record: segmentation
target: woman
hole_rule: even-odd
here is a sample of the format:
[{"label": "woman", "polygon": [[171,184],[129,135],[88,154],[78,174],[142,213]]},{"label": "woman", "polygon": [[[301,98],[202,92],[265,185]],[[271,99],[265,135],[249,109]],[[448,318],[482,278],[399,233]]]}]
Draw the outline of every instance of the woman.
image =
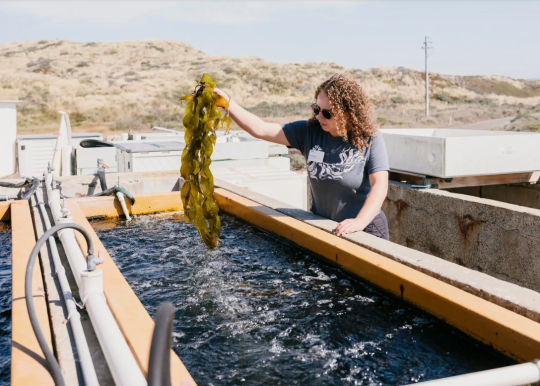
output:
[{"label": "woman", "polygon": [[312,212],[338,222],[336,232],[338,236],[360,231],[388,240],[389,236],[387,221],[381,207],[387,194],[389,164],[385,145],[382,136],[373,126],[370,113],[371,105],[366,94],[354,79],[346,75],[335,75],[318,87],[315,93],[316,103],[312,105],[313,115],[308,121],[298,121],[282,125],[264,122],[258,117],[242,108],[219,89],[213,91],[230,101],[229,109],[231,118],[243,129],[257,138],[296,148],[305,156],[307,165],[313,200]]}]

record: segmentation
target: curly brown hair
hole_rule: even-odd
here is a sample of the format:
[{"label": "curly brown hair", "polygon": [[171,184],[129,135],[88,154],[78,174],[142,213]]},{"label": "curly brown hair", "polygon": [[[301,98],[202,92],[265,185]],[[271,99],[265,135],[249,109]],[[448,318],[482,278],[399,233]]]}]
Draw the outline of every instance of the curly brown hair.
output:
[{"label": "curly brown hair", "polygon": [[[331,111],[336,120],[336,124],[339,133],[345,141],[350,137],[352,144],[361,151],[361,147],[369,147],[368,140],[376,136],[376,129],[373,124],[371,114],[372,110],[372,106],[367,95],[360,85],[355,81],[353,77],[347,74],[336,74],[318,86],[315,92],[315,100],[322,90],[326,94],[330,102]],[[307,125],[317,125],[318,121],[314,113],[309,120]]]}]

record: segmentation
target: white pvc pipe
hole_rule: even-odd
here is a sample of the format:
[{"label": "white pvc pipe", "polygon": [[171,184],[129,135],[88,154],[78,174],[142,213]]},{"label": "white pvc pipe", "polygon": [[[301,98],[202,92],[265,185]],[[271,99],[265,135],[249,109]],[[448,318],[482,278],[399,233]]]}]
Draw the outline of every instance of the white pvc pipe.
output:
[{"label": "white pvc pipe", "polygon": [[414,384],[414,385],[439,386],[462,386],[466,385],[483,386],[518,386],[532,384],[540,381],[540,368],[537,362],[535,362],[516,365],[457,376],[424,382]]},{"label": "white pvc pipe", "polygon": [[[88,275],[95,279],[96,275],[101,275],[101,270],[87,271],[86,260],[75,238],[73,230],[66,229],[58,232],[78,285],[82,293],[81,296],[91,320],[95,332],[116,385],[121,386],[146,386],[147,383],[108,306],[103,291],[102,279],[92,280],[92,291],[88,291]],[[73,222],[71,217],[63,217],[60,206],[59,190],[50,190],[50,186],[46,185],[49,192],[49,203],[56,224]],[[46,177],[46,182],[51,182],[50,172]]]},{"label": "white pvc pipe", "polygon": [[116,193],[116,194],[120,203],[125,216],[127,221],[130,221],[131,219],[125,200],[125,197],[123,193],[119,192]]},{"label": "white pvc pipe", "polygon": [[[80,285],[80,275],[87,267],[86,261],[82,255],[78,244],[75,238],[74,231],[71,229],[65,229],[58,232],[59,237],[66,251],[66,255],[68,259],[73,274],[78,286]],[[64,215],[61,211],[60,200],[60,194],[59,190],[49,190],[48,194],[49,204],[55,224],[60,223],[59,219]],[[80,256],[71,253],[67,253],[68,250],[72,251],[79,250]]]},{"label": "white pvc pipe", "polygon": [[152,130],[159,130],[169,132],[175,133],[175,134],[179,135],[184,134],[181,131],[169,129],[158,127],[153,127]]},{"label": "white pvc pipe", "polygon": [[[55,272],[57,276],[67,308],[67,319],[70,324],[74,339],[84,379],[85,386],[99,386],[98,380],[90,352],[81,322],[81,318],[76,306],[68,280],[66,276],[65,271],[60,259],[56,243],[54,236],[48,239],[50,248]],[[47,231],[52,227],[44,205],[41,194],[38,189],[35,194],[44,223]]]},{"label": "white pvc pipe", "polygon": [[63,176],[68,176],[72,175],[72,155],[73,147],[71,146],[63,146],[61,150],[61,171],[60,175]]}]

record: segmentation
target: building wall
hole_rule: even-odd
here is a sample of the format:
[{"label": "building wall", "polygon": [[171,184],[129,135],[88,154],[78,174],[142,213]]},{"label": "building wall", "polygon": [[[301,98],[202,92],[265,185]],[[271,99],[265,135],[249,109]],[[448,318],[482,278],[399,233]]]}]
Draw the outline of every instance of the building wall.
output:
[{"label": "building wall", "polygon": [[12,175],[15,171],[15,144],[17,131],[16,124],[16,102],[12,101],[0,101],[0,153],[2,156],[0,164],[0,178]]}]

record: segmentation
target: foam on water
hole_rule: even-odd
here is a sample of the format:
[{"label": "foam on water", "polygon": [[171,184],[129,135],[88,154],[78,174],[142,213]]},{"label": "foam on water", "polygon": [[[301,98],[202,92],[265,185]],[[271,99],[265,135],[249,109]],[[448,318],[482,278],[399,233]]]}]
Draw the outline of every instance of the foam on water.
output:
[{"label": "foam on water", "polygon": [[11,348],[11,231],[9,225],[0,222],[0,385],[10,385],[10,368],[11,362],[10,358]]},{"label": "foam on water", "polygon": [[99,237],[151,316],[162,301],[172,301],[176,308],[173,340],[174,349],[199,385],[231,385],[235,384],[266,385],[320,384],[329,385],[383,385],[400,384],[439,378],[508,365],[512,362],[427,314],[343,271],[322,261],[290,244],[228,216],[223,216],[222,238],[218,249],[209,250],[201,241],[194,227],[184,223],[181,216],[154,215],[138,217],[132,222],[92,222]]}]

